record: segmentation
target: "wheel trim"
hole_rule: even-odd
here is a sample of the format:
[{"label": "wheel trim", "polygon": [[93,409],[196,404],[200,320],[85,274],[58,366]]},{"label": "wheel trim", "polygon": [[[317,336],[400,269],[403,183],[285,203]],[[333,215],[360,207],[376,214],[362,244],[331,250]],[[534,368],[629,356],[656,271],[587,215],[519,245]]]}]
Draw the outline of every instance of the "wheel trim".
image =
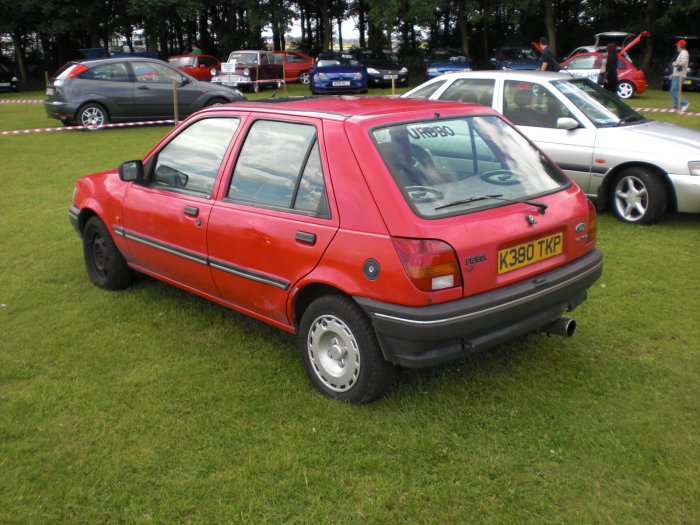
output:
[{"label": "wheel trim", "polygon": [[305,85],[308,85],[310,82],[310,76],[308,72],[304,72],[300,74],[299,78],[301,83]]},{"label": "wheel trim", "polygon": [[634,89],[631,84],[627,82],[624,82],[618,85],[618,95],[622,98],[626,99],[631,97],[634,93]]},{"label": "wheel trim", "polygon": [[357,341],[350,329],[341,319],[333,315],[321,315],[311,325],[307,341],[307,347],[310,363],[315,374],[325,387],[335,392],[344,392],[350,390],[357,382],[361,368],[360,351]]},{"label": "wheel trim", "polygon": [[96,235],[93,240],[91,252],[93,265],[95,269],[100,276],[104,276],[107,274],[106,267],[107,269],[108,260],[105,242],[101,235]]},{"label": "wheel trim", "polygon": [[104,123],[104,115],[102,111],[98,108],[92,107],[87,107],[81,114],[81,124],[90,128],[96,128],[101,127]]},{"label": "wheel trim", "polygon": [[639,178],[631,176],[627,176],[622,178],[615,187],[615,205],[620,215],[624,217],[626,221],[635,222],[643,218],[647,211],[649,203],[649,197],[647,188]]}]

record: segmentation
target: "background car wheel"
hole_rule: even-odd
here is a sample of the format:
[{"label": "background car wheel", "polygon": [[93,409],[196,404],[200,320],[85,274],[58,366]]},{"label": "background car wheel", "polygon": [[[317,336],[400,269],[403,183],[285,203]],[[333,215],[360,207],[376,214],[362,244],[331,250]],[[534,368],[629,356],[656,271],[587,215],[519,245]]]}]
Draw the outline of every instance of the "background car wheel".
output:
[{"label": "background car wheel", "polygon": [[298,82],[302,84],[306,85],[310,83],[310,74],[306,71],[302,71],[298,76]]},{"label": "background car wheel", "polygon": [[621,81],[623,82],[618,83],[617,94],[620,98],[624,99],[628,99],[634,96],[635,92],[635,87],[631,82],[625,81]]},{"label": "background car wheel", "polygon": [[209,100],[205,105],[205,107],[207,107],[224,104],[228,102],[227,100],[220,98],[216,98]]},{"label": "background car wheel", "polygon": [[395,366],[385,361],[380,348],[373,328],[368,318],[355,302],[349,298],[338,295],[328,295],[315,300],[304,313],[301,320],[299,332],[299,348],[301,360],[308,377],[317,389],[329,398],[355,403],[368,403],[381,397],[391,387],[396,371]]},{"label": "background car wheel", "polygon": [[89,129],[98,129],[109,122],[109,119],[107,111],[102,105],[95,103],[89,103],[80,107],[77,113],[76,121],[77,125],[85,126]]},{"label": "background car wheel", "polygon": [[628,168],[615,179],[611,199],[611,205],[617,217],[624,222],[640,224],[648,224],[657,221],[665,212],[667,201],[667,192],[664,183],[655,173],[643,168]]},{"label": "background car wheel", "polygon": [[250,90],[252,93],[259,93],[260,89],[260,85],[258,82],[254,82],[251,87]]},{"label": "background car wheel", "polygon": [[82,233],[84,258],[88,275],[91,281],[98,287],[110,290],[124,289],[133,282],[133,272],[127,265],[124,259],[116,246],[103,222],[97,217],[92,217],[87,223]]}]

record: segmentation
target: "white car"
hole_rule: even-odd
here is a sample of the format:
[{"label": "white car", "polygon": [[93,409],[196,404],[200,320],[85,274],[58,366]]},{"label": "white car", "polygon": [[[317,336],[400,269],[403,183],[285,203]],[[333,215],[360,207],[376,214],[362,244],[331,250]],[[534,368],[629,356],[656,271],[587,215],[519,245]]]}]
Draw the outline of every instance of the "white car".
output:
[{"label": "white car", "polygon": [[700,131],[652,120],[641,115],[588,79],[557,73],[502,71],[477,71],[450,74],[435,78],[407,92],[401,97],[469,102],[490,106],[504,115],[548,155],[603,209],[609,205],[619,219],[628,223],[647,224],[658,220],[667,210],[689,213],[700,213]]}]

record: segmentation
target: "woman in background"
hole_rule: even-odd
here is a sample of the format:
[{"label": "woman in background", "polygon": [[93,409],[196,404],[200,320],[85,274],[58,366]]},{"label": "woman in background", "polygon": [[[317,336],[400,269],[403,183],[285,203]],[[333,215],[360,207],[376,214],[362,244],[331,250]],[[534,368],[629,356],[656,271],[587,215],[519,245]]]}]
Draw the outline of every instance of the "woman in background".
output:
[{"label": "woman in background", "polygon": [[610,42],[607,46],[607,58],[604,65],[603,86],[604,88],[613,93],[617,93],[618,75],[617,71],[618,63],[618,53],[616,44]]}]

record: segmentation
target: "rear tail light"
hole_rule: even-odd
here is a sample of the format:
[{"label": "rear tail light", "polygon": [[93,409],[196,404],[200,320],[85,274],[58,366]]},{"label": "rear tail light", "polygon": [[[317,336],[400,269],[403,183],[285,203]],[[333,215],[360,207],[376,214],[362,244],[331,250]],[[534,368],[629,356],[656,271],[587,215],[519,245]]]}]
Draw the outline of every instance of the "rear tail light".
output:
[{"label": "rear tail light", "polygon": [[462,286],[461,274],[457,257],[451,246],[441,240],[393,238],[393,244],[408,276],[416,287],[422,291],[429,292]]},{"label": "rear tail light", "polygon": [[64,71],[54,82],[54,86],[59,86],[63,85],[64,81],[77,76],[88,70],[88,68],[82,64],[76,64]]},{"label": "rear tail light", "polygon": [[588,208],[589,212],[588,221],[588,242],[591,243],[595,242],[597,237],[597,214],[595,206],[591,200],[587,200]]}]

